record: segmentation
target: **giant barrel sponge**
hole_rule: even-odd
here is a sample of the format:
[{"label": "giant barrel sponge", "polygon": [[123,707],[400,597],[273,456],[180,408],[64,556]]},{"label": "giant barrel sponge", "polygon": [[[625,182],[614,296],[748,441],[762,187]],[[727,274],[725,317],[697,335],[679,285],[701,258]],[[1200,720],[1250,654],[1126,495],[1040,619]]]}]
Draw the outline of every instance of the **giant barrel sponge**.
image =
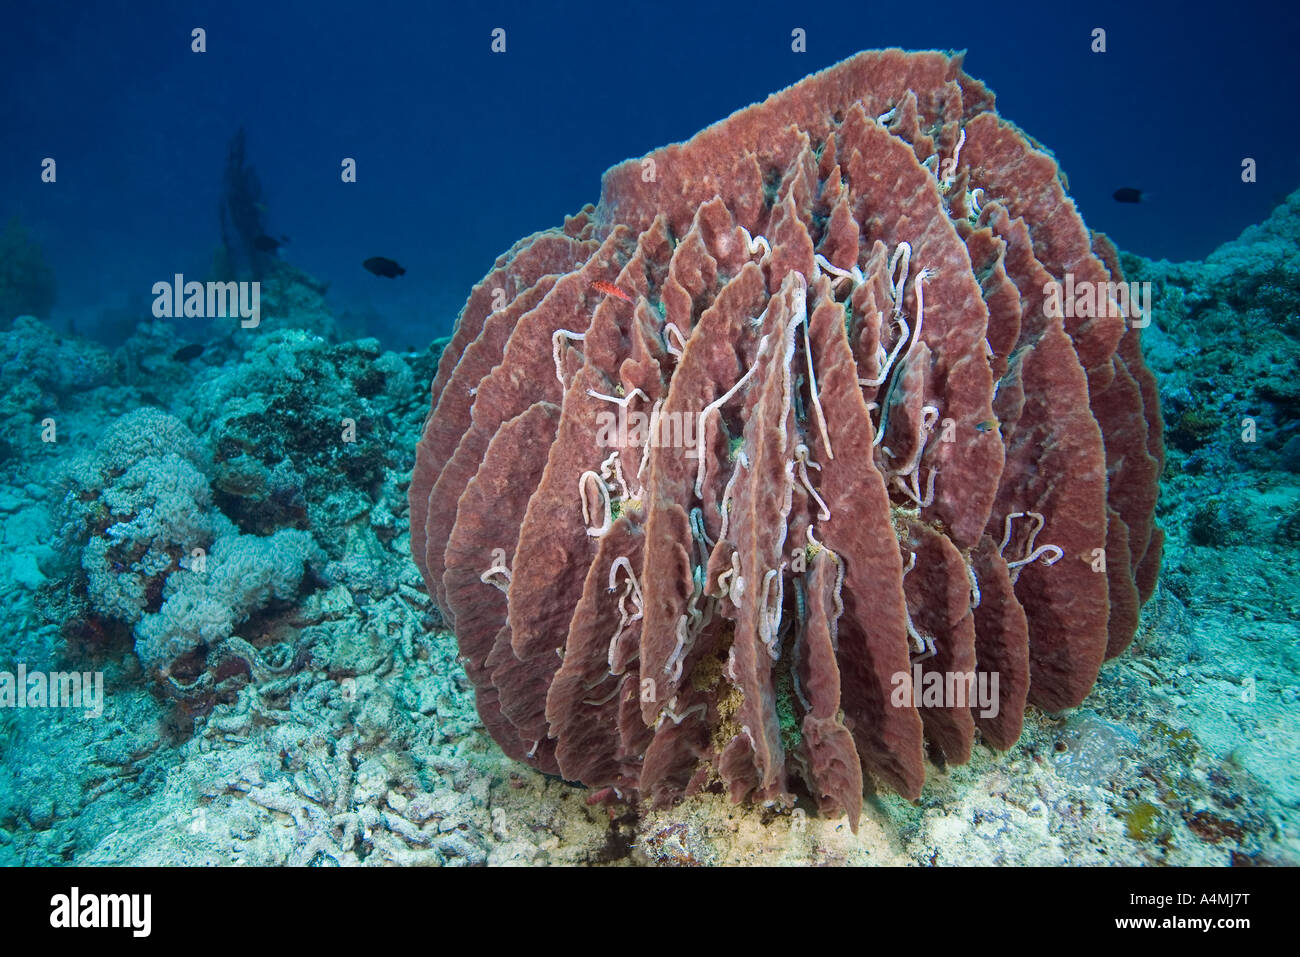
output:
[{"label": "giant barrel sponge", "polygon": [[[1053,712],[1081,703],[1106,659],[1128,646],[1159,571],[1162,535],[1152,522],[1163,455],[1157,398],[1113,245],[1084,227],[1051,156],[994,112],[993,94],[962,71],[961,57],[894,50],[862,53],[672,145],[607,171],[599,204],[515,244],[471,294],[438,367],[409,492],[413,556],[458,642],[484,725],[507,754],[551,774],[661,803],[702,790],[785,804],[801,789],[857,824],[865,780],[915,798],[922,787],[927,742],[936,761],[966,762],[976,735],[1001,750],[1018,740],[1027,702]],[[962,694],[997,673],[994,707]]]}]

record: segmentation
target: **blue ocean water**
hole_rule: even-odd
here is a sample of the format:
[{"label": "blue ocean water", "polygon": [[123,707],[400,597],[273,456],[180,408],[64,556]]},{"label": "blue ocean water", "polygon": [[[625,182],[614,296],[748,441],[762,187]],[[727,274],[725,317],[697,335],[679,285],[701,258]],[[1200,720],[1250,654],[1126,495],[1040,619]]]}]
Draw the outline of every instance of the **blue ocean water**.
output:
[{"label": "blue ocean water", "polygon": [[[1156,259],[1195,260],[1265,216],[1300,180],[1300,131],[1285,121],[1296,90],[1289,64],[1300,38],[1300,13],[1285,3],[1104,2],[1047,9],[1030,2],[998,3],[974,12],[969,4],[927,3],[923,14],[880,8],[839,16],[799,12],[782,3],[695,5],[684,18],[665,6],[584,2],[471,5],[288,2],[92,3],[16,0],[7,4],[0,48],[2,76],[0,176],[5,216],[18,215],[33,231],[60,277],[59,309],[88,331],[106,308],[138,307],[159,275],[204,270],[218,241],[216,210],[227,143],[241,125],[265,192],[269,230],[292,239],[282,256],[329,283],[335,310],[362,313],[398,348],[448,332],[466,291],[516,238],[547,227],[598,197],[599,175],[612,164],[677,140],[863,48],[967,49],[967,70],[996,91],[1001,112],[1055,152],[1088,226],[1109,233],[1122,248]],[[376,254],[408,265],[401,283],[378,282],[359,265]],[[1126,206],[1110,198],[1122,186],[1145,190],[1150,202]],[[60,163],[56,189],[40,182],[40,161],[50,155]],[[338,164],[347,155],[359,161],[356,183],[341,184]],[[207,30],[207,53],[192,53],[190,35],[195,26]],[[507,29],[507,53],[491,53],[491,30]],[[1241,182],[1241,160],[1257,160],[1258,182]],[[807,53],[791,53],[790,33],[807,30]],[[1091,53],[1092,29],[1106,29],[1107,52]]]},{"label": "blue ocean water", "polygon": [[[0,593],[18,624],[0,639],[0,671],[75,669],[102,680],[94,722],[40,709],[0,708],[0,863],[756,863],[766,852],[790,863],[1230,864],[1300,862],[1300,630],[1300,400],[1293,372],[1300,357],[1300,130],[1293,117],[1300,14],[1284,3],[1096,3],[1049,9],[1027,2],[800,8],[785,4],[488,3],[459,10],[402,2],[8,2],[0,15],[0,204],[0,296]],[[472,288],[512,244],[599,199],[601,173],[618,162],[679,140],[861,49],[966,50],[965,69],[996,92],[998,111],[1053,152],[1085,223],[1117,243],[1128,275],[1155,287],[1155,323],[1142,339],[1161,392],[1169,454],[1158,517],[1168,534],[1164,574],[1133,648],[1107,668],[1084,708],[1058,716],[1031,711],[1020,745],[943,773],[916,804],[885,796],[870,805],[863,832],[781,819],[757,846],[712,805],[646,813],[634,823],[574,798],[569,785],[511,762],[484,732],[462,663],[411,559],[405,493],[439,352]],[[268,329],[237,330],[200,318],[155,320],[155,283],[220,274],[231,147],[238,140],[262,190],[241,207],[256,210],[266,258],[297,270],[267,293]],[[218,586],[177,584],[207,560]]]}]

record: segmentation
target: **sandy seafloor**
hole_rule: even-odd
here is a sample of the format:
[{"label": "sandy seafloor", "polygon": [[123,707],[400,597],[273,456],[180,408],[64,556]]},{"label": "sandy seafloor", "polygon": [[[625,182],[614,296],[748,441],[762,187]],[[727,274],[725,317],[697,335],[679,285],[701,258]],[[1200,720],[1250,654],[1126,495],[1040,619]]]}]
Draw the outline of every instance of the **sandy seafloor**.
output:
[{"label": "sandy seafloor", "polygon": [[[0,335],[6,428],[0,470],[0,599],[9,611],[0,643],[0,669],[72,666],[102,670],[107,684],[104,716],[49,710],[0,710],[0,864],[47,864],[795,864],[1235,865],[1300,863],[1300,628],[1300,464],[1297,307],[1300,297],[1300,193],[1270,219],[1202,264],[1149,263],[1125,257],[1130,276],[1156,283],[1156,323],[1143,337],[1160,382],[1170,448],[1159,518],[1169,535],[1162,579],[1131,650],[1107,666],[1083,707],[1059,716],[1030,710],[1021,741],[1005,754],[978,743],[968,766],[929,769],[920,801],[870,795],[856,836],[844,820],[733,804],[707,795],[664,810],[587,804],[587,791],[510,762],[483,731],[451,636],[441,632],[409,552],[404,486],[437,351],[383,355],[384,381],[371,385],[365,415],[384,424],[387,457],[370,487],[350,498],[336,488],[309,509],[310,528],[326,555],[305,598],[260,607],[235,630],[259,656],[254,679],[235,681],[215,704],[183,711],[146,679],[132,649],[130,628],[105,624],[86,603],[75,527],[69,530],[62,473],[122,416],[142,405],[162,406],[210,446],[229,439],[230,421],[214,413],[210,396],[275,395],[276,382],[308,380],[329,363],[339,376],[377,361],[378,344],[335,334],[320,302],[305,293],[282,309],[304,332],[268,327],[184,365],[170,359],[186,331],[149,323],[128,343],[108,352],[25,320]],[[311,402],[347,406],[347,381],[317,384]],[[51,413],[61,428],[56,445],[32,439]],[[239,511],[241,491],[226,478],[218,504]],[[1241,418],[1257,419],[1258,442],[1241,442]],[[295,463],[303,489],[312,492],[312,465]]]}]

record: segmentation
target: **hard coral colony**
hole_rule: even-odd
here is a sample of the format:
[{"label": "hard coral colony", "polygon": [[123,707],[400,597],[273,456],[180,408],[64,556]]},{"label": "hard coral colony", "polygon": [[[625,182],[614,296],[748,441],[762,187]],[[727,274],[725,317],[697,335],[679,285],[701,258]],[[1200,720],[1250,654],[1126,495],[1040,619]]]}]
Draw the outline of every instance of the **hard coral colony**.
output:
[{"label": "hard coral colony", "polygon": [[[961,70],[961,57],[896,51],[861,53],[695,135],[606,172],[600,204],[517,243],[473,291],[438,368],[410,491],[414,558],[458,639],[483,722],[507,754],[544,771],[662,803],[703,789],[723,789],[735,800],[791,802],[794,781],[857,826],[865,778],[914,798],[923,786],[925,743],[947,763],[968,760],[976,731],[997,749],[1017,741],[1027,702],[1054,711],[1078,704],[1091,689],[1103,660],[1128,646],[1159,569],[1162,534],[1152,523],[1163,449],[1155,387],[1124,309],[1053,309],[1054,282],[1112,291],[1122,279],[1113,246],[1084,227],[1049,156],[994,112],[992,93]],[[921,707],[892,693],[916,666],[924,677],[996,672],[997,707],[977,709],[964,699]]]}]

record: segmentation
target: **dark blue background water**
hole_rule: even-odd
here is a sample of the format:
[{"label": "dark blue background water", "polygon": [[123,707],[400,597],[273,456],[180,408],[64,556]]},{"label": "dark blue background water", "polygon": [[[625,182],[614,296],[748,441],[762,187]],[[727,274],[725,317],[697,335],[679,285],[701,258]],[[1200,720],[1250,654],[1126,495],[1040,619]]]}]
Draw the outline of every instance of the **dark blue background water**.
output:
[{"label": "dark blue background water", "polygon": [[[0,218],[16,214],[36,233],[59,277],[56,319],[74,319],[83,330],[106,308],[136,303],[146,311],[151,283],[180,271],[201,279],[219,239],[217,207],[228,139],[243,124],[270,210],[269,231],[292,237],[283,257],[330,283],[335,310],[369,311],[390,345],[419,344],[448,330],[469,288],[513,241],[598,198],[600,174],[611,164],[676,140],[862,48],[968,48],[967,70],[997,91],[999,111],[1056,152],[1088,225],[1109,232],[1122,247],[1156,257],[1196,259],[1266,215],[1280,197],[1300,185],[1300,129],[1295,106],[1300,22],[1295,5],[1091,2],[1057,10],[1030,3],[667,4],[469,4],[453,14],[430,2],[5,2],[0,24]],[[393,282],[369,275],[359,264],[372,254],[397,258],[409,272]],[[1110,195],[1121,185],[1149,190],[1148,203],[1121,206]],[[40,183],[40,161],[48,155],[58,160],[58,184]],[[1239,165],[1246,155],[1258,160],[1259,182],[1242,184]],[[1090,53],[1090,30],[1100,25],[1108,32],[1108,53]],[[340,159],[358,159],[358,183],[340,183]],[[190,30],[206,27],[208,53],[190,52]],[[490,53],[490,31],[507,29],[508,53]],[[808,52],[790,52],[792,28],[808,30]]]}]

